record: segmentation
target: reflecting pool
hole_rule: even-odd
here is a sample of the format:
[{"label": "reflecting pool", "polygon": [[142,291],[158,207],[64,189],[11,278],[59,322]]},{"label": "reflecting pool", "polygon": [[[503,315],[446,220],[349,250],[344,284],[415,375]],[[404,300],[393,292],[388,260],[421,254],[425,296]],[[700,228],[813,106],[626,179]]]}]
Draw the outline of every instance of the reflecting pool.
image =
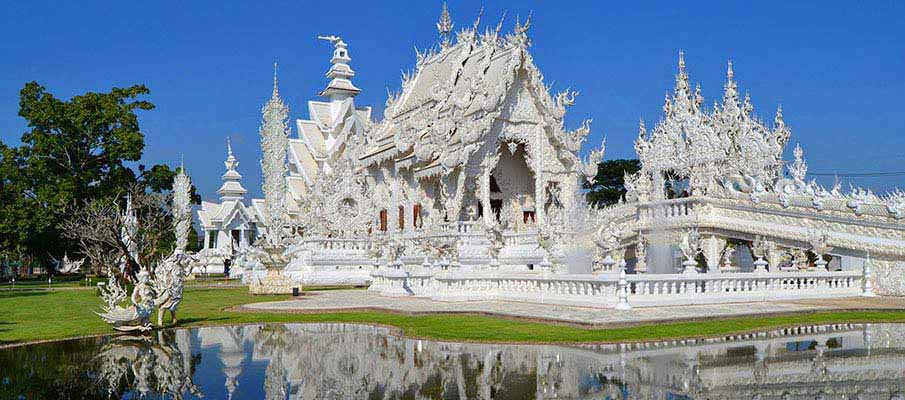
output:
[{"label": "reflecting pool", "polygon": [[809,326],[714,338],[619,344],[533,345],[478,344],[406,339],[387,328],[348,324],[287,324],[283,325],[253,325],[161,331],[142,336],[122,336],[73,340],[0,350],[0,399],[138,399],[142,398],[209,399],[723,399],[902,399],[905,392],[905,324],[850,324]]}]

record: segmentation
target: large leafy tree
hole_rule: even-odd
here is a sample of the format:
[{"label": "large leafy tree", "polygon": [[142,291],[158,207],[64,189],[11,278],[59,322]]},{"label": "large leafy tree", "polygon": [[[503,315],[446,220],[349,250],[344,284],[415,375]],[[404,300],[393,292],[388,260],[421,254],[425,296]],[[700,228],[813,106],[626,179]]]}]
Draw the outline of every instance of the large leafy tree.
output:
[{"label": "large leafy tree", "polygon": [[27,121],[28,130],[21,137],[21,144],[18,148],[0,147],[0,183],[3,187],[0,214],[1,251],[12,257],[34,257],[45,260],[52,255],[58,258],[65,252],[72,254],[78,251],[77,242],[63,239],[60,229],[61,222],[70,219],[77,206],[93,200],[114,197],[125,188],[137,185],[147,191],[159,193],[170,190],[175,170],[165,165],[158,165],[148,168],[136,164],[141,158],[144,147],[144,134],[139,127],[138,112],[152,110],[155,105],[141,98],[149,94],[149,89],[142,85],[113,89],[103,93],[88,92],[64,101],[57,98],[36,82],[28,82],[20,92],[19,115]]},{"label": "large leafy tree", "polygon": [[586,197],[589,203],[603,206],[617,203],[625,196],[626,192],[624,184],[624,176],[633,174],[640,170],[641,165],[639,159],[618,159],[614,160],[607,160],[598,164],[598,168],[594,184],[586,184],[585,188],[589,190]]}]

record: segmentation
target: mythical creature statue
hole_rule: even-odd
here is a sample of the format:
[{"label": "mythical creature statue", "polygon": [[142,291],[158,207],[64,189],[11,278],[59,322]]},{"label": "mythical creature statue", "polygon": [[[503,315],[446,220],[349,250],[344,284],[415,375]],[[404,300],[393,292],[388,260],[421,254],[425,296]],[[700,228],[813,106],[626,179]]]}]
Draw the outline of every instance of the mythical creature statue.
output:
[{"label": "mythical creature statue", "polygon": [[402,238],[394,236],[388,240],[387,245],[387,254],[392,262],[396,263],[397,262],[401,263],[401,260],[404,255],[406,249],[406,245]]},{"label": "mythical creature statue", "polygon": [[537,248],[544,250],[544,259],[548,260],[550,256],[553,252],[555,243],[554,239],[549,227],[544,225],[537,228],[537,240],[538,244]]},{"label": "mythical creature statue", "polygon": [[122,331],[146,331],[152,329],[149,317],[154,307],[156,297],[153,289],[150,285],[150,273],[143,267],[136,276],[136,282],[130,297],[130,305],[124,306],[119,304],[125,297],[125,292],[115,276],[111,272],[108,284],[100,291],[105,303],[103,313],[96,313],[106,322],[112,325],[115,330]]},{"label": "mythical creature statue", "polygon": [[68,254],[64,253],[64,257],[61,261],[51,256],[52,262],[54,264],[55,270],[63,274],[71,274],[79,272],[85,260],[84,258],[77,261],[68,259]]},{"label": "mythical creature statue", "polygon": [[696,229],[691,229],[684,234],[680,243],[679,248],[686,260],[693,261],[698,254],[702,252],[701,245],[701,239],[700,235]]},{"label": "mythical creature statue", "polygon": [[485,226],[485,233],[490,243],[488,247],[488,254],[494,264],[499,264],[499,256],[501,251],[505,246],[504,236],[503,234],[508,226],[508,221],[504,220],[497,223],[490,223]]},{"label": "mythical creature statue", "polygon": [[191,265],[195,262],[194,258],[180,251],[176,251],[161,262],[155,270],[155,278],[153,281],[153,287],[157,296],[154,302],[158,309],[158,325],[163,327],[163,317],[165,312],[169,310],[173,325],[177,324],[176,311],[183,298],[184,282]]}]

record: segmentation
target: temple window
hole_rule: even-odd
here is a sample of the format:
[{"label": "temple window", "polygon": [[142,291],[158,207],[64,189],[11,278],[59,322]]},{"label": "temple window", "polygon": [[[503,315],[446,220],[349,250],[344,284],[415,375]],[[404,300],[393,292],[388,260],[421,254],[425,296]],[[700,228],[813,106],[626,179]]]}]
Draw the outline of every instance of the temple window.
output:
[{"label": "temple window", "polygon": [[422,208],[421,204],[416,204],[414,205],[413,206],[413,227],[417,228],[421,222],[421,220],[420,216]]},{"label": "temple window", "polygon": [[217,248],[217,245],[218,231],[214,230],[210,230],[212,231],[208,231],[208,248],[212,249]]},{"label": "temple window", "polygon": [[399,206],[398,211],[398,226],[400,230],[403,230],[405,226],[405,211],[404,206]]},{"label": "temple window", "polygon": [[380,230],[384,232],[387,231],[388,225],[388,213],[386,209],[384,209],[379,212],[379,216]]}]

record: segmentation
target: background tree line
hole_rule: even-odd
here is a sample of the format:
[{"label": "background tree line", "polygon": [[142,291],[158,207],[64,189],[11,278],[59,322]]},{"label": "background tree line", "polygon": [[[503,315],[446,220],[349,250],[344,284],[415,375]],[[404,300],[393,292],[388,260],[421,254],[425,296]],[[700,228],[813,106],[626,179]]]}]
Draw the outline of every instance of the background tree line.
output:
[{"label": "background tree line", "polygon": [[[20,146],[11,146],[0,142],[0,258],[47,266],[51,257],[59,259],[65,254],[80,258],[78,241],[66,237],[62,231],[62,223],[72,218],[79,207],[93,200],[121,201],[124,188],[134,188],[151,193],[163,193],[171,190],[173,179],[178,170],[166,165],[154,165],[149,168],[139,163],[143,154],[145,136],[139,126],[137,112],[153,110],[154,105],[143,98],[151,92],[143,85],[112,89],[104,93],[89,92],[66,100],[58,99],[37,82],[28,82],[20,92],[18,115],[26,120],[28,129],[22,134]],[[161,233],[169,238],[164,245],[172,247],[175,239],[171,230]],[[200,205],[200,197],[192,187],[192,202]],[[190,246],[197,244],[197,233],[191,229]]]}]

